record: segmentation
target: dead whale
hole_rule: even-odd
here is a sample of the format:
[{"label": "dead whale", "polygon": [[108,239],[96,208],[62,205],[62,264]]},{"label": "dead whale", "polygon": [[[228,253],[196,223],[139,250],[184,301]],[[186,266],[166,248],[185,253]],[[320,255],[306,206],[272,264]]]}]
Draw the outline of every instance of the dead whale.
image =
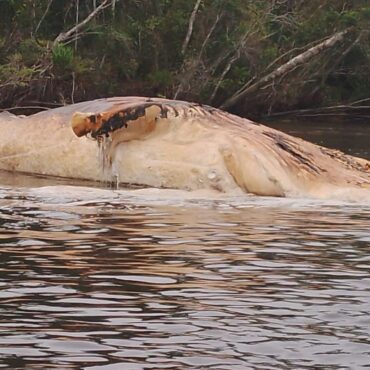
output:
[{"label": "dead whale", "polygon": [[193,103],[156,98],[134,97],[117,97],[84,102],[47,111],[21,118],[8,114],[0,114],[1,139],[0,144],[0,169],[30,173],[100,181],[115,180],[119,183],[155,187],[191,190],[212,189],[222,192],[239,194],[244,193],[269,196],[306,197],[325,199],[358,200],[370,200],[370,161],[354,157],[298,139],[278,131],[214,108]]}]

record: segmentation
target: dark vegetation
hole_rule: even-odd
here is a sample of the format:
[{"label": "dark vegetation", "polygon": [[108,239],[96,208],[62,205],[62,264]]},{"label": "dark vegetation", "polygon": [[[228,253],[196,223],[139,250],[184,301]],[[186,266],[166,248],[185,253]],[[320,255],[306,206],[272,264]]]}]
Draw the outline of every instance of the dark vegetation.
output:
[{"label": "dark vegetation", "polygon": [[369,0],[138,0],[0,0],[0,107],[51,107],[100,97],[120,95],[143,95],[182,99],[219,106],[249,116],[271,115],[293,110],[296,114],[355,114],[359,116],[370,116],[370,39],[369,35],[370,17]]}]

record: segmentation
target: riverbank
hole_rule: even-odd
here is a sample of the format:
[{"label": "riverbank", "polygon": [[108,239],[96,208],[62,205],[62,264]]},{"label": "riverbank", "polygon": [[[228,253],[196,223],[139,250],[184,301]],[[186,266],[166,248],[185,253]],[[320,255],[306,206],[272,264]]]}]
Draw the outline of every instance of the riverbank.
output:
[{"label": "riverbank", "polygon": [[329,114],[351,114],[369,115],[369,107],[363,112],[356,102],[365,101],[369,105],[370,67],[368,20],[370,9],[367,1],[361,0],[354,2],[313,0],[309,2],[273,1],[230,1],[204,2],[200,0],[175,2],[171,1],[148,1],[145,7],[139,6],[137,1],[128,1],[124,4],[117,0],[59,2],[43,0],[35,6],[34,2],[0,1],[0,20],[3,26],[0,30],[0,108],[27,114],[44,109],[103,97],[140,95],[185,100],[220,107],[243,116],[255,119],[280,114],[288,115],[327,114],[327,107],[347,107],[332,109]]}]

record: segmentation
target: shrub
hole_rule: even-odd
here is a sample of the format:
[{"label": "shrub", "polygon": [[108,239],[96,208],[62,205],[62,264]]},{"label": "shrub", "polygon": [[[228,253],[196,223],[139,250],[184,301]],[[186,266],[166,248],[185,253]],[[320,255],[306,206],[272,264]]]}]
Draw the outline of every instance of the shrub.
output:
[{"label": "shrub", "polygon": [[61,72],[68,71],[72,70],[73,66],[74,53],[72,48],[64,45],[58,44],[52,50],[52,58],[53,66],[57,71]]}]

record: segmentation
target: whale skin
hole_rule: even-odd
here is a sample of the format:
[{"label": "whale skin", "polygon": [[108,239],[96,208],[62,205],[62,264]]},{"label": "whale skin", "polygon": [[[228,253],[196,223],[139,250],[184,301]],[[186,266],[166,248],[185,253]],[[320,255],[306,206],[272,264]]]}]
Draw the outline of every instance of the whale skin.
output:
[{"label": "whale skin", "polygon": [[167,99],[139,97],[117,97],[89,101],[49,110],[25,117],[18,117],[5,112],[0,115],[0,169],[34,174],[100,181],[116,181],[122,184],[189,190],[207,189],[232,194],[250,194],[268,196],[302,197],[356,201],[370,201],[370,161],[358,158],[299,139],[265,126],[209,106]]}]

